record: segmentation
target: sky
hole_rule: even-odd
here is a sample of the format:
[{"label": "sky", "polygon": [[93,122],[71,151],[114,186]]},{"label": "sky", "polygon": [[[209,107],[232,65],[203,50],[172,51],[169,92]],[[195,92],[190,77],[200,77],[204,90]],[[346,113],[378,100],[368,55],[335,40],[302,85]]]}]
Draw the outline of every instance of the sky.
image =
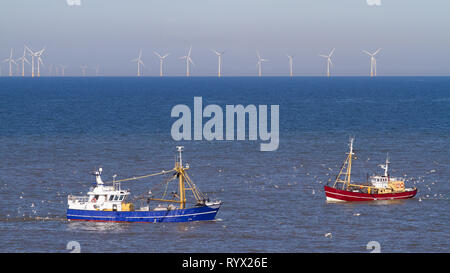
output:
[{"label": "sky", "polygon": [[[360,50],[374,51],[381,48],[377,56],[377,73],[381,76],[450,75],[450,0],[423,1],[413,0],[235,0],[41,0],[1,0],[0,5],[0,60],[7,58],[12,47],[14,59],[22,56],[25,44],[33,50],[46,49],[42,57],[44,64],[41,75],[49,74],[49,65],[67,65],[66,75],[81,76],[81,65],[88,65],[87,75],[95,75],[95,66],[100,65],[99,74],[107,76],[136,76],[137,66],[131,60],[137,57],[142,48],[142,59],[145,65],[143,74],[147,76],[159,76],[159,59],[152,51],[171,54],[166,60],[164,69],[167,76],[183,76],[187,67],[179,57],[184,56],[192,44],[192,76],[212,76],[217,74],[217,57],[210,49],[224,51],[222,71],[223,76],[257,76],[257,49],[268,62],[263,64],[263,75],[282,76],[289,74],[287,54],[294,55],[294,76],[323,76],[326,71],[326,60],[317,55],[327,54],[335,47],[330,74],[340,76],[367,76],[370,69],[370,57]],[[7,63],[1,63],[2,75],[7,75],[9,67]],[[31,68],[26,66],[26,75],[30,74]]]}]

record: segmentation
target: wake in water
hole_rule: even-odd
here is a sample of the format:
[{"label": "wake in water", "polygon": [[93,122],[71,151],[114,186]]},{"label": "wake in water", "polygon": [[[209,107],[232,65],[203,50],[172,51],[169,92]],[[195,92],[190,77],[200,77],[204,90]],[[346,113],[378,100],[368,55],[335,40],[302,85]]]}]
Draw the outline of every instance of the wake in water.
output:
[{"label": "wake in water", "polygon": [[31,215],[26,216],[26,215],[21,216],[17,216],[9,217],[8,215],[5,217],[0,217],[0,222],[23,222],[42,221],[55,221],[59,222],[66,221],[68,220],[63,216],[44,216],[46,217],[40,216],[29,216]]}]

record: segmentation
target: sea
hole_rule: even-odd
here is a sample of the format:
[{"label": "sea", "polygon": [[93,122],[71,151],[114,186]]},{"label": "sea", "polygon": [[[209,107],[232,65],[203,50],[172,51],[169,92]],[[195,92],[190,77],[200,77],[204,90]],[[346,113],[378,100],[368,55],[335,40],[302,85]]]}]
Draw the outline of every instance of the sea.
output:
[{"label": "sea", "polygon": [[[39,77],[0,77],[0,252],[87,253],[109,252],[156,253],[367,253],[374,251],[385,253],[444,253],[450,251],[449,223],[450,153],[450,77],[221,77]],[[176,146],[184,146],[183,161],[190,166],[189,175],[199,189],[212,200],[221,200],[223,204],[214,221],[179,223],[124,223],[68,221],[66,215],[68,195],[85,195],[95,182],[92,172],[101,167],[103,181],[134,177],[172,169],[177,153]],[[203,106],[216,105],[225,110],[227,105],[279,106],[279,145],[275,151],[260,151],[261,139],[229,140],[174,140],[170,130],[177,118],[170,116],[175,105],[187,105],[194,114],[194,97],[201,97]],[[346,156],[350,136],[354,138],[355,157],[352,168],[352,181],[365,182],[367,175],[384,173],[380,166],[389,155],[391,176],[404,177],[407,187],[417,187],[418,193],[413,199],[362,203],[326,203],[323,186],[333,182]],[[124,182],[120,186],[130,190],[132,197],[164,189],[165,175]]]}]

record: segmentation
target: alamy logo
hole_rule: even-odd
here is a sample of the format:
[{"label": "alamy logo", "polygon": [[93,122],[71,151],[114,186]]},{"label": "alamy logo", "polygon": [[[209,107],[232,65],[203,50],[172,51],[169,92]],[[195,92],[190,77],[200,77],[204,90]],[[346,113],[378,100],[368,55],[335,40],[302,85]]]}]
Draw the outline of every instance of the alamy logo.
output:
[{"label": "alamy logo", "polygon": [[[274,151],[278,149],[279,143],[279,105],[270,105],[270,132],[268,126],[268,109],[267,105],[259,105],[258,107],[252,104],[246,106],[240,105],[225,105],[225,129],[223,121],[224,113],[221,106],[214,104],[203,107],[202,101],[202,97],[194,97],[193,136],[193,140],[236,140],[246,140],[246,117],[248,117],[248,140],[255,140],[259,139],[269,143],[260,143],[260,151]],[[192,140],[192,131],[191,108],[186,105],[180,104],[173,107],[170,116],[179,118],[173,124],[171,130],[172,137],[175,141],[186,140]],[[203,118],[209,118],[204,125],[203,124]],[[226,131],[224,136],[224,128]]]}]

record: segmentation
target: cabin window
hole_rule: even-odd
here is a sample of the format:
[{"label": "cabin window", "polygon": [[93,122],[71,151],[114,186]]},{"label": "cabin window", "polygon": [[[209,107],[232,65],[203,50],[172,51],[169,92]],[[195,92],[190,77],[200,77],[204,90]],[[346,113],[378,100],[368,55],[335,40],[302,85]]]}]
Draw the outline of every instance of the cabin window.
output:
[{"label": "cabin window", "polygon": [[119,197],[117,194],[114,198],[114,201],[117,201]]},{"label": "cabin window", "polygon": [[109,201],[112,201],[114,199],[114,195],[110,195]]},{"label": "cabin window", "polygon": [[124,197],[124,195],[120,195],[120,196],[119,200],[122,201]]}]

